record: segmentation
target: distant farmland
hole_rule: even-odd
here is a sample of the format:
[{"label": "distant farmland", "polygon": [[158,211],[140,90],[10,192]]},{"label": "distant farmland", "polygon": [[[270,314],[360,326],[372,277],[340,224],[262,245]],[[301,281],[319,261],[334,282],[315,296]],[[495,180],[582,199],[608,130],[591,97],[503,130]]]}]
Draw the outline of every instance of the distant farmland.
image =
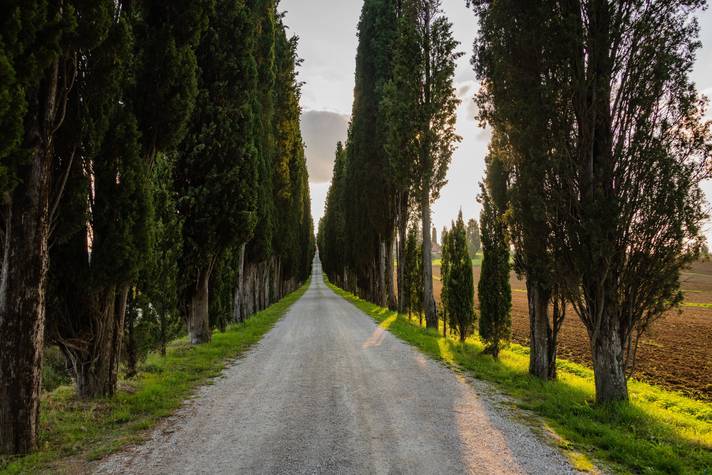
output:
[{"label": "distant farmland", "polygon": [[[639,345],[635,377],[667,388],[679,390],[700,399],[712,401],[712,262],[705,261],[695,264],[690,271],[682,275],[682,288],[685,294],[685,302],[680,310],[670,312],[653,326],[652,331],[642,339]],[[573,310],[569,308],[559,339],[559,357],[589,365],[590,351],[586,331]],[[513,341],[528,346],[529,338],[529,324],[525,283],[512,274],[510,278],[513,308],[512,313]],[[433,269],[435,298],[439,300],[442,287],[440,280],[440,260],[433,260]],[[480,272],[480,259],[473,260],[475,280],[478,283]]]}]

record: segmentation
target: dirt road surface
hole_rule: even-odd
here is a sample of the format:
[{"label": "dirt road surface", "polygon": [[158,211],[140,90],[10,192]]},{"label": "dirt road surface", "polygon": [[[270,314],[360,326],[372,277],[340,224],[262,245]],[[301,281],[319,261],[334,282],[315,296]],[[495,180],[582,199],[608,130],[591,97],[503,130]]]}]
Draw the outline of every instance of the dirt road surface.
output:
[{"label": "dirt road surface", "polygon": [[420,474],[495,473],[572,474],[572,470],[566,459],[537,431],[533,431],[488,384],[466,379],[398,340],[349,303],[337,296],[323,283],[320,266],[315,261],[311,287],[257,346],[228,368],[212,385],[206,386],[176,414],[155,430],[148,442],[112,456],[97,465],[97,473],[205,474],[228,473],[416,473]]}]

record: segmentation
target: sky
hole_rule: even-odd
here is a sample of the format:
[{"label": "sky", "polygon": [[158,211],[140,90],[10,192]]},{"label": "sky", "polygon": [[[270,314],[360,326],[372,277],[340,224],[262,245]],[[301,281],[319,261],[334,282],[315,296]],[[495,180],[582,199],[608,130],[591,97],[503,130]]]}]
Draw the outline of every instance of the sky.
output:
[{"label": "sky", "polygon": [[[299,36],[299,54],[303,61],[300,71],[300,80],[304,82],[301,101],[303,111],[301,125],[305,142],[310,178],[312,209],[315,225],[323,215],[325,199],[331,177],[336,142],[345,140],[353,98],[355,59],[357,44],[357,25],[363,0],[281,0],[280,7],[287,12],[285,22],[291,34]],[[472,11],[466,8],[464,0],[443,0],[443,10],[453,24],[454,37],[460,42],[459,51],[466,53],[459,60],[454,80],[456,90],[462,102],[458,110],[457,130],[462,140],[453,156],[448,175],[448,182],[432,209],[434,226],[440,231],[445,226],[449,227],[461,208],[466,221],[471,217],[479,218],[480,206],[475,200],[484,171],[484,160],[490,136],[489,130],[480,129],[475,119],[476,110],[473,99],[477,86],[470,62],[477,21]],[[698,14],[700,23],[702,44],[692,76],[699,91],[712,98],[712,11],[708,10]],[[712,182],[703,185],[708,201],[712,200]],[[712,222],[706,228],[707,239],[712,241]]]}]

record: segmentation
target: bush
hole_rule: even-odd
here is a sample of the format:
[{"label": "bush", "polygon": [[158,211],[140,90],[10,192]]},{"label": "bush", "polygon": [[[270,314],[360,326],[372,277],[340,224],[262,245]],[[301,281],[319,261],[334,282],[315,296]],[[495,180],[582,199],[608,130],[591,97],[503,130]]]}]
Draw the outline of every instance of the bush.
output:
[{"label": "bush", "polygon": [[67,368],[66,361],[60,350],[55,346],[46,346],[44,352],[43,358],[42,379],[42,390],[49,392],[60,386],[70,384],[71,380],[70,374]]}]

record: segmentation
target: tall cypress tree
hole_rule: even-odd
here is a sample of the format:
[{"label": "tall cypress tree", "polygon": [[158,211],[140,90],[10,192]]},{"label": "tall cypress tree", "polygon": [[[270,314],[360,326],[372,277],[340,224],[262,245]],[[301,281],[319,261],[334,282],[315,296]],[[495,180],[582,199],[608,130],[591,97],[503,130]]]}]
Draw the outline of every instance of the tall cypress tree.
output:
[{"label": "tall cypress tree", "polygon": [[248,241],[255,227],[258,166],[255,138],[254,94],[257,88],[257,70],[254,55],[254,17],[245,3],[232,0],[220,0],[210,17],[210,26],[201,41],[197,51],[200,72],[198,97],[186,137],[179,148],[175,179],[179,197],[179,211],[185,220],[183,254],[181,259],[183,299],[187,318],[190,341],[195,344],[209,341],[211,337],[209,322],[209,283],[213,271],[225,252]]},{"label": "tall cypress tree", "polygon": [[393,234],[393,199],[388,170],[389,162],[385,149],[386,131],[382,106],[386,85],[391,76],[393,43],[396,35],[397,4],[396,0],[365,0],[358,27],[359,43],[357,51],[354,96],[351,127],[347,147],[345,194],[350,198],[345,201],[346,227],[350,267],[357,277],[353,289],[369,299],[383,306],[393,303],[392,293],[391,250]]},{"label": "tall cypress tree", "polygon": [[[440,299],[441,301],[441,307],[443,314],[441,315],[445,328],[447,327],[449,314],[449,300],[448,300],[450,289],[451,248],[451,235],[448,233],[447,228],[443,227],[441,234],[441,259],[440,278],[442,286]],[[446,332],[444,329],[444,336],[446,336]],[[454,232],[454,222],[452,227]]]},{"label": "tall cypress tree", "polygon": [[[184,132],[186,120],[194,104],[196,67],[193,44],[204,23],[203,1],[196,3],[179,17],[172,8],[148,2],[140,5],[128,3],[116,14],[123,32],[114,36],[104,49],[118,51],[103,62],[89,63],[87,70],[92,73],[80,79],[77,102],[83,105],[76,120],[88,130],[88,138],[81,138],[81,166],[70,182],[73,192],[84,196],[85,207],[61,207],[64,218],[73,213],[88,217],[78,232],[53,248],[52,276],[57,282],[52,309],[52,340],[58,344],[71,364],[80,395],[87,397],[111,395],[115,391],[129,291],[135,285],[150,249],[153,223],[151,171],[157,153],[176,144]],[[108,121],[113,132],[102,139],[96,125]],[[158,71],[152,59],[163,50],[163,66]],[[112,94],[101,84],[117,82]],[[67,126],[67,135],[71,136],[72,128]],[[102,144],[95,152],[96,144]]]},{"label": "tall cypress tree", "polygon": [[[513,224],[521,229],[512,235],[532,250],[546,242],[553,260],[541,262],[546,253],[521,253],[523,268],[553,264],[553,288],[570,301],[589,334],[598,402],[628,400],[627,383],[639,339],[655,320],[681,301],[679,272],[697,258],[702,241],[701,224],[706,217],[700,183],[707,175],[712,136],[704,118],[704,106],[688,76],[698,47],[698,25],[693,16],[703,1],[608,2],[603,0],[588,0],[577,3],[543,2],[524,8],[514,2],[475,2],[481,23],[478,52],[487,120],[506,131],[515,166],[514,184],[531,205],[513,196]],[[546,331],[537,331],[537,340],[546,340]],[[539,285],[530,289],[530,298],[538,291]],[[545,371],[554,365],[537,364]]]},{"label": "tall cypress tree", "polygon": [[[248,314],[264,308],[271,300],[271,293],[275,292],[274,285],[270,277],[277,271],[274,258],[274,241],[279,239],[275,234],[275,203],[273,197],[273,176],[272,165],[276,151],[273,121],[275,117],[276,84],[276,14],[274,0],[251,0],[246,2],[252,17],[253,27],[254,60],[256,65],[257,87],[251,94],[254,123],[257,181],[255,185],[256,199],[256,226],[252,237],[245,246],[245,250],[236,251],[241,274],[246,269],[246,277],[252,281],[249,291]],[[234,315],[239,320],[246,315]]]},{"label": "tall cypress tree", "polygon": [[413,224],[409,227],[404,254],[405,261],[404,270],[404,283],[406,300],[405,305],[406,312],[410,319],[411,312],[416,312],[421,320],[422,324],[422,294],[421,290],[422,274],[421,262],[420,257],[422,253],[422,240],[419,239],[417,225]]},{"label": "tall cypress tree", "polygon": [[394,216],[398,240],[397,254],[398,258],[398,265],[399,311],[405,311],[404,301],[408,299],[404,278],[406,271],[404,258],[408,224],[414,201],[413,186],[417,181],[415,173],[418,155],[417,133],[419,124],[417,111],[420,94],[420,81],[413,80],[412,72],[417,71],[422,62],[420,49],[418,45],[418,36],[415,4],[411,2],[402,2],[398,11],[398,26],[393,48],[393,74],[385,88],[382,106],[385,117],[385,149],[388,155],[388,162],[394,198]]},{"label": "tall cypress tree", "polygon": [[467,238],[465,226],[461,210],[456,221],[447,235],[442,237],[443,243],[447,240],[448,256],[448,263],[447,280],[443,283],[447,290],[447,312],[451,327],[457,329],[460,341],[464,341],[473,328],[475,318],[474,307],[474,291],[472,265],[467,246]]},{"label": "tall cypress tree", "polygon": [[480,224],[483,255],[480,279],[478,285],[478,294],[480,307],[479,328],[480,336],[487,345],[485,351],[497,357],[502,346],[511,337],[511,289],[509,281],[510,268],[507,226],[504,220],[504,214],[507,208],[506,169],[499,150],[491,145],[486,161],[486,172],[485,183],[481,185],[481,193],[479,199],[482,205]]},{"label": "tall cypress tree", "polygon": [[405,27],[413,52],[405,52],[397,57],[404,61],[411,55],[416,55],[415,69],[397,68],[399,74],[408,76],[395,82],[415,83],[409,90],[417,91],[416,107],[409,113],[414,114],[416,125],[411,131],[415,149],[417,154],[412,171],[414,177],[413,194],[420,213],[423,241],[422,267],[423,271],[423,303],[427,325],[434,328],[438,325],[432,287],[431,224],[431,214],[430,205],[439,195],[440,190],[445,183],[445,177],[455,145],[460,139],[455,133],[456,109],[459,103],[453,87],[453,81],[456,59],[462,55],[455,51],[458,44],[453,37],[451,24],[441,11],[441,0],[404,0],[403,5],[403,15],[409,25]]},{"label": "tall cypress tree", "polygon": [[[0,275],[0,333],[4,336],[0,350],[0,453],[22,453],[31,450],[36,444],[39,419],[39,395],[45,320],[45,297],[49,253],[50,211],[61,196],[61,187],[53,193],[51,175],[55,160],[54,139],[66,116],[68,101],[77,77],[79,59],[105,41],[116,5],[110,1],[87,2],[73,1],[58,3],[41,0],[4,2],[0,8],[0,93],[3,99],[0,114],[3,129],[0,133],[0,190],[3,194],[2,216],[2,271]],[[24,130],[19,130],[20,120]]]},{"label": "tall cypress tree", "polygon": [[[564,148],[551,145],[552,137],[564,130],[551,127],[562,99],[560,95],[564,89],[559,83],[563,78],[558,74],[545,74],[542,69],[546,63],[555,57],[558,39],[553,26],[558,23],[549,21],[547,9],[533,3],[501,2],[482,10],[480,35],[477,40],[473,63],[479,78],[487,84],[477,96],[481,118],[487,120],[491,125],[507,132],[508,152],[506,159],[510,170],[510,237],[515,250],[515,270],[526,279],[530,330],[530,373],[542,379],[551,379],[555,376],[556,332],[561,323],[550,314],[551,301],[557,299],[554,254],[556,245],[554,233],[555,218],[549,215],[556,194],[549,191],[557,179],[554,165],[565,153]],[[504,28],[510,33],[504,36],[499,33]]]},{"label": "tall cypress tree", "polygon": [[472,218],[468,220],[466,229],[467,233],[468,251],[473,258],[480,250],[481,246],[479,225],[476,219]]}]

